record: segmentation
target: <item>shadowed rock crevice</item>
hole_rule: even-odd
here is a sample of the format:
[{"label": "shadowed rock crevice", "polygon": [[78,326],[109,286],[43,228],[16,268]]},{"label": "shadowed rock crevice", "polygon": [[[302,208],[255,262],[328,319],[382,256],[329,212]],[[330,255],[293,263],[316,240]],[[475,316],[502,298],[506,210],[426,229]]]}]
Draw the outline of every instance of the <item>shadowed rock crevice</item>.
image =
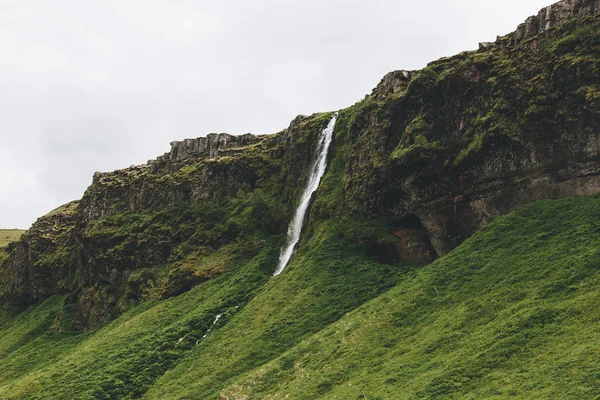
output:
[{"label": "shadowed rock crevice", "polygon": [[367,254],[374,259],[383,264],[423,266],[433,262],[438,256],[431,242],[428,231],[423,225],[419,217],[413,214],[409,214],[402,218],[393,222],[392,227],[393,238],[386,240],[381,240],[373,237],[366,240],[365,247]]}]

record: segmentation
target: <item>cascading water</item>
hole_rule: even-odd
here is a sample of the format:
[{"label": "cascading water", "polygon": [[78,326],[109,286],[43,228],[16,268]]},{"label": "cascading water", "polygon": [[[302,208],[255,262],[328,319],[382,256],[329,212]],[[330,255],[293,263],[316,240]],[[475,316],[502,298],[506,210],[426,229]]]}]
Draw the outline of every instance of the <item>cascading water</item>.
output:
[{"label": "cascading water", "polygon": [[[196,345],[199,345],[200,341],[206,338],[213,328],[221,318],[227,311],[226,312],[216,315],[216,316],[213,322],[209,328],[206,332],[200,340],[199,338],[196,342]],[[239,307],[239,305],[233,308],[234,311],[238,309]],[[181,338],[177,344],[183,340],[183,338]]]},{"label": "cascading water", "polygon": [[212,328],[219,320],[223,315],[224,314],[218,314],[210,327],[202,338],[203,339],[207,337],[210,332]]},{"label": "cascading water", "polygon": [[309,206],[313,194],[317,189],[326,168],[328,151],[331,143],[337,117],[338,113],[335,113],[328,125],[321,133],[317,145],[316,154],[318,155],[310,169],[307,185],[302,194],[300,203],[290,224],[288,230],[288,235],[286,243],[282,248],[277,269],[274,274],[275,277],[282,272],[289,262],[295,250],[297,244],[299,240],[306,212]]}]

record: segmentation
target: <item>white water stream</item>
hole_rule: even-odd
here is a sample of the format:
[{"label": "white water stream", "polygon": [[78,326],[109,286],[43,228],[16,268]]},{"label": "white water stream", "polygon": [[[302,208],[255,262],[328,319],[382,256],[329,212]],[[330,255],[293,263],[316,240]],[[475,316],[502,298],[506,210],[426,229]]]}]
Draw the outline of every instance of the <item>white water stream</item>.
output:
[{"label": "white water stream", "polygon": [[[196,341],[196,345],[199,345],[200,341],[206,338],[211,331],[212,329],[225,313],[225,312],[217,315],[216,316],[213,322],[201,339],[199,339]],[[233,310],[237,310],[239,307],[239,305],[233,308]],[[177,344],[179,344],[183,339],[182,337]]]},{"label": "white water stream", "polygon": [[203,339],[207,337],[207,336],[210,332],[212,328],[219,320],[222,316],[224,314],[218,314],[215,319],[211,326],[207,331],[203,337],[201,338]]},{"label": "white water stream", "polygon": [[326,168],[328,151],[331,143],[337,117],[336,112],[328,125],[321,133],[317,145],[316,152],[317,156],[310,170],[307,185],[301,197],[301,201],[291,222],[288,229],[288,237],[286,243],[282,248],[278,266],[274,274],[275,277],[280,274],[288,264],[296,249],[296,246],[299,240],[306,212],[309,206],[313,194],[317,189]]}]

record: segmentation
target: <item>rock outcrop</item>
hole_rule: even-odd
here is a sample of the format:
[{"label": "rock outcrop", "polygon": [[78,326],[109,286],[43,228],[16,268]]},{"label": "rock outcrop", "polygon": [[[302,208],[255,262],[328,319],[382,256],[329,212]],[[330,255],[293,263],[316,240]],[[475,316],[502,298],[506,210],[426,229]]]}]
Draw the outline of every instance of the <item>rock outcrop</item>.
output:
[{"label": "rock outcrop", "polygon": [[513,38],[518,41],[531,37],[555,27],[559,26],[568,21],[574,18],[578,18],[586,16],[593,16],[600,12],[600,0],[562,0],[554,4],[541,9],[537,15],[531,16],[523,23],[518,26]]},{"label": "rock outcrop", "polygon": [[9,244],[6,251],[9,256],[0,265],[0,290],[0,304],[5,303],[27,304],[39,301],[61,290],[68,290],[68,284],[61,281],[75,272],[77,261],[77,255],[75,239],[73,235],[79,202],[75,201],[58,208],[37,220],[30,229],[17,241]]},{"label": "rock outcrop", "polygon": [[371,96],[372,96],[379,101],[383,100],[391,95],[399,93],[405,90],[412,79],[415,75],[417,71],[397,70],[386,74],[382,80],[372,92]]},{"label": "rock outcrop", "polygon": [[206,158],[210,159],[221,156],[234,156],[242,153],[247,146],[265,139],[251,134],[250,133],[236,136],[225,133],[218,134],[212,133],[204,137],[171,142],[171,151],[155,159],[147,162],[152,168],[152,172],[157,173],[163,171],[172,172],[174,166],[180,166],[184,162],[192,163],[201,158]]},{"label": "rock outcrop", "polygon": [[239,190],[247,190],[253,188],[258,178],[255,161],[260,163],[259,154],[263,149],[272,147],[272,135],[257,136],[250,134],[237,136],[221,133],[223,134],[210,134],[205,137],[172,142],[170,151],[145,164],[111,172],[94,174],[92,184],[83,197],[80,221],[96,220],[115,212],[138,211],[165,208],[172,208],[181,203],[194,203],[217,200],[229,195],[233,195]]},{"label": "rock outcrop", "polygon": [[562,2],[547,9],[552,16],[550,26],[562,25],[561,29],[549,29],[539,40],[539,48],[533,52],[529,43],[515,43],[510,49],[485,46],[477,52],[467,52],[435,62],[413,76],[395,96],[381,96],[393,91],[393,75],[356,109],[351,128],[352,146],[348,153],[346,189],[351,207],[373,215],[384,216],[393,221],[415,214],[427,230],[437,254],[443,255],[493,219],[532,201],[600,192],[600,68],[598,38],[600,27],[600,17],[565,19],[569,16],[587,15],[595,9],[585,2]]},{"label": "rock outcrop", "polygon": [[228,149],[244,146],[259,141],[257,137],[251,134],[246,134],[238,136],[223,133],[221,134],[210,134],[205,137],[201,137],[196,139],[187,139],[183,141],[176,141],[171,143],[170,160],[181,160],[191,155],[206,155],[210,158],[216,157],[221,153]]}]

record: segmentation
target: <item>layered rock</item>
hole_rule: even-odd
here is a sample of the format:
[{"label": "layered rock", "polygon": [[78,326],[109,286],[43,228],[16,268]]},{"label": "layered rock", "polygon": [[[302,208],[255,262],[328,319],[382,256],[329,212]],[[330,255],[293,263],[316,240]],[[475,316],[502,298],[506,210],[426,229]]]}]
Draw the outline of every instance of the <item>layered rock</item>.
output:
[{"label": "layered rock", "polygon": [[259,141],[257,137],[251,134],[246,134],[238,136],[223,133],[221,134],[210,134],[205,137],[194,139],[187,139],[180,142],[176,141],[171,143],[171,149],[170,156],[171,160],[181,160],[191,155],[206,155],[211,158],[215,157],[226,150],[237,147],[241,147]]},{"label": "layered rock", "polygon": [[[539,39],[539,49],[533,53],[528,43],[517,44],[510,49],[500,50],[490,47],[435,62],[416,74],[399,95],[383,98],[377,93],[367,99],[355,112],[350,129],[353,144],[348,154],[346,187],[350,204],[355,209],[395,221],[410,215],[416,215],[429,233],[437,254],[445,254],[491,220],[531,201],[600,192],[600,71],[598,39],[600,35],[600,18],[576,19],[566,22],[561,17],[553,21],[563,23],[563,29],[550,31]],[[588,7],[577,12],[590,12]],[[577,9],[569,8],[571,15]]]},{"label": "layered rock", "polygon": [[518,26],[514,34],[514,39],[518,41],[529,38],[555,27],[559,26],[568,21],[574,18],[580,18],[586,16],[592,16],[600,13],[600,0],[562,0],[554,4],[541,9],[537,15],[531,16],[523,23]]},{"label": "layered rock", "polygon": [[78,253],[75,239],[73,235],[79,202],[75,201],[67,204],[38,219],[29,230],[19,240],[8,245],[6,251],[9,257],[0,264],[0,290],[0,303],[5,303],[27,304],[41,300],[58,291],[69,289],[69,282],[60,282],[76,271]]},{"label": "layered rock", "polygon": [[206,158],[210,159],[221,156],[232,156],[241,154],[248,145],[259,142],[265,138],[249,134],[236,136],[225,133],[218,134],[212,133],[204,137],[171,142],[171,151],[153,160],[147,161],[154,173],[163,172],[172,172],[173,169],[185,162],[194,162],[202,158]]},{"label": "layered rock", "polygon": [[417,71],[397,70],[386,74],[382,80],[372,92],[371,96],[380,101],[390,96],[404,91],[407,87],[409,83],[415,75]]}]

